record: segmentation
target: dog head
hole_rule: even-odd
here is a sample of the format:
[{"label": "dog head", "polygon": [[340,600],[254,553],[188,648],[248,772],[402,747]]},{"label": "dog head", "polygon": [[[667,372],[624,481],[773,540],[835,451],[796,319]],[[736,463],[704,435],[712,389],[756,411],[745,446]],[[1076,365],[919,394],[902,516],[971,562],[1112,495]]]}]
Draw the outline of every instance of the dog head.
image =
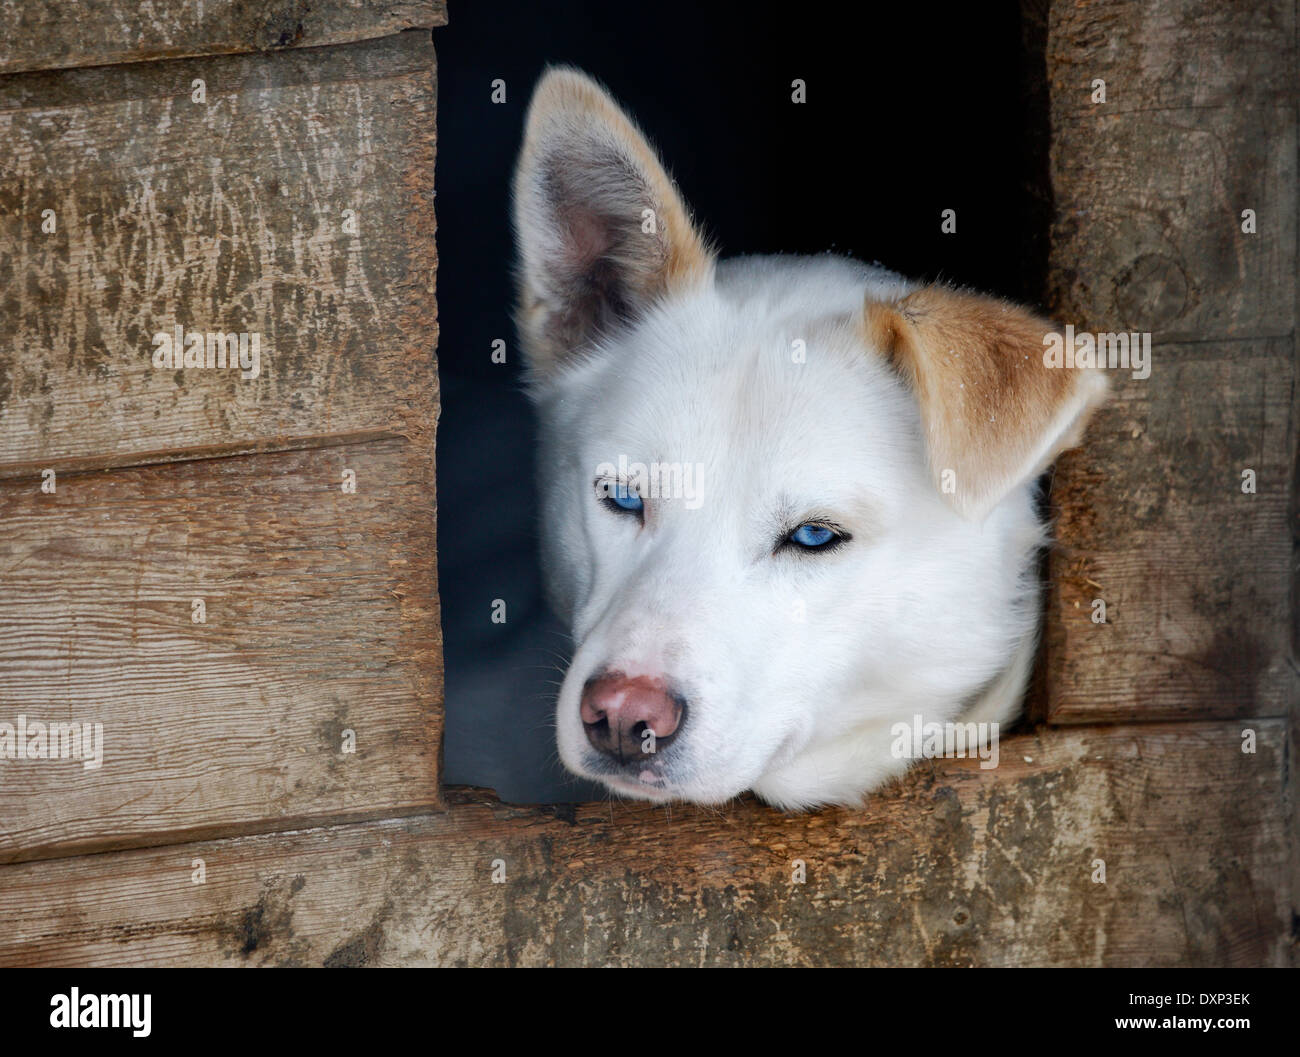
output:
[{"label": "dog head", "polygon": [[900,766],[880,754],[879,730],[915,713],[952,718],[1033,639],[1037,611],[1032,556],[1041,539],[1031,488],[1034,478],[1078,433],[1105,385],[1096,373],[1047,369],[1041,353],[1049,325],[1010,304],[937,286],[919,286],[836,257],[717,263],[650,145],[600,87],[574,70],[552,70],[540,82],[531,105],[515,182],[520,329],[542,427],[539,467],[546,573],[553,602],[570,623],[577,646],[558,698],[556,739],[568,768],[629,796],[717,803],[750,789],[785,807],[851,801]]}]

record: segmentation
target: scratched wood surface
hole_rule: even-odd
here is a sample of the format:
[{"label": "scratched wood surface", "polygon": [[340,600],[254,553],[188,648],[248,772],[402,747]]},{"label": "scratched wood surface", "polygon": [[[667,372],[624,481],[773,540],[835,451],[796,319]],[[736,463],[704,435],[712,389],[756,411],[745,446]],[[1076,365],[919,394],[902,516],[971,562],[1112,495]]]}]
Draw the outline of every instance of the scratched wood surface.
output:
[{"label": "scratched wood surface", "polygon": [[866,811],[784,816],[747,801],[720,812],[600,803],[559,812],[517,809],[472,797],[443,815],[9,866],[3,872],[7,926],[0,934],[0,963],[291,965],[849,965],[1284,965],[1289,904],[1283,881],[1288,842],[1280,803],[1286,723],[1257,723],[1257,753],[1243,754],[1240,724],[1227,722],[1083,729],[1008,739],[996,771],[957,760],[918,770],[874,799]]},{"label": "scratched wood surface", "polygon": [[136,62],[145,60],[329,45],[387,36],[406,29],[435,27],[446,23],[446,0],[205,0],[201,3],[185,2],[124,3],[119,0],[83,0],[35,3],[30,0],[0,0],[0,73]]},{"label": "scratched wood surface", "polygon": [[[1083,449],[1061,460],[1052,486],[1059,544],[1052,554],[1046,669],[1047,712],[1056,723],[1286,714],[1300,690],[1293,658],[1292,531],[1287,524],[1294,490],[1296,346],[1296,52],[1294,4],[1261,0],[1230,8],[1196,0],[1141,5],[1103,2],[1049,5],[1046,50],[1051,85],[1053,218],[1049,286],[1055,317],[1090,332],[1148,332],[1153,345],[1149,378],[1113,371],[1115,400],[1099,414]],[[1091,620],[1097,599],[1106,603],[1105,625]],[[1256,231],[1243,232],[1243,210],[1254,210]],[[1093,102],[1095,80],[1105,80],[1106,102]],[[1246,473],[1254,474],[1254,493],[1242,491]]]},{"label": "scratched wood surface", "polygon": [[[63,467],[115,465],[309,443],[320,437],[418,433],[432,428],[435,402],[433,283],[434,71],[428,33],[413,32],[342,47],[0,77],[0,321],[0,475]],[[260,333],[260,374],[200,366],[176,370],[154,366],[154,337],[179,325],[195,331]],[[193,102],[191,85],[203,81],[206,101]]]},{"label": "scratched wood surface", "polygon": [[[0,861],[184,839],[186,835],[292,828],[310,820],[399,814],[438,806],[441,669],[431,494],[434,470],[426,452],[400,438],[302,451],[59,476],[53,495],[28,480],[0,481],[0,721],[102,723],[103,766],[87,770],[79,760],[5,760],[0,790]],[[355,491],[344,491],[344,470],[354,474]],[[203,600],[202,623],[195,623],[194,599]],[[355,752],[345,751],[345,731],[355,735]]]},{"label": "scratched wood surface", "polygon": [[[436,78],[429,34],[410,32],[340,47],[10,75],[0,79],[0,115],[11,149],[0,163],[0,313],[8,339],[0,349],[0,689],[4,718],[103,724],[104,766],[88,772],[79,761],[7,760],[0,790],[0,860],[11,861],[438,808],[441,662],[435,575],[433,446],[437,407],[433,178]],[[152,335],[179,324],[189,329],[261,332],[259,375],[249,379],[228,368],[154,368]],[[193,598],[206,604],[206,623],[192,622]],[[58,474],[52,495],[39,488],[48,469]],[[342,492],[342,470],[355,473],[355,492]],[[195,79],[206,87],[201,103],[190,96]],[[42,231],[45,207],[57,223]]]}]

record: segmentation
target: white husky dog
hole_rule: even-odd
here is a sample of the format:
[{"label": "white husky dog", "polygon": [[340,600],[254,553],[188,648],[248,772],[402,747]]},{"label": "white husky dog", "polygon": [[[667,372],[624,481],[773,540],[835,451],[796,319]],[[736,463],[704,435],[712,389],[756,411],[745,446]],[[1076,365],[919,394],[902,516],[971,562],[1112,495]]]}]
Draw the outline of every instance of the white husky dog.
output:
[{"label": "white husky dog", "polygon": [[1034,507],[1036,476],[1078,436],[1106,386],[1100,372],[1046,367],[1043,337],[1054,328],[1014,305],[832,257],[715,260],[649,143],[601,87],[577,71],[553,68],[538,83],[514,180],[520,329],[541,424],[540,482],[547,589],[577,644],[556,706],[559,754],[569,770],[631,797],[717,804],[748,790],[780,808],[854,803],[909,764],[895,749],[897,723],[1008,722],[1015,718],[1033,661],[1039,612],[1037,555],[1046,535]]}]

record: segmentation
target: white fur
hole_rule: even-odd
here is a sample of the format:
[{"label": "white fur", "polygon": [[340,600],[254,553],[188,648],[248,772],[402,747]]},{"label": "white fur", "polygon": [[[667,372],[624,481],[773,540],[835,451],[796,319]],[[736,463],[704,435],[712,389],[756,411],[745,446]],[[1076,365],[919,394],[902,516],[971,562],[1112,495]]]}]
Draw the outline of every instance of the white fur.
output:
[{"label": "white fur", "polygon": [[[1071,404],[1026,446],[1034,463],[1008,475],[976,517],[963,516],[939,493],[930,470],[918,399],[863,325],[864,303],[898,303],[914,288],[895,274],[840,258],[752,257],[715,264],[648,143],[598,85],[573,70],[548,72],[535,94],[516,180],[515,220],[520,246],[520,320],[541,427],[539,464],[545,573],[553,603],[572,628],[576,649],[557,700],[557,741],[565,766],[631,797],[719,804],[749,789],[780,808],[853,803],[909,765],[893,754],[895,722],[1013,721],[1032,665],[1039,607],[1036,558],[1045,536],[1035,510],[1032,474],[1083,412]],[[584,683],[607,669],[668,682],[687,702],[681,729],[649,766],[618,767],[588,743],[579,709]],[[647,500],[644,525],[599,501],[594,486],[601,465],[629,461],[704,466],[702,502],[683,496]],[[853,538],[828,553],[776,547],[783,535],[802,522],[825,519],[841,524]]]},{"label": "white fur", "polygon": [[[830,257],[745,259],[719,264],[714,281],[660,303],[635,327],[538,380],[534,390],[543,428],[540,464],[545,564],[551,596],[579,644],[559,695],[557,720],[560,757],[574,773],[602,778],[577,711],[583,683],[600,667],[670,677],[688,697],[688,717],[666,769],[666,790],[624,780],[610,786],[630,796],[718,803],[749,789],[780,808],[852,803],[908,765],[890,754],[894,721],[949,721],[976,707],[982,719],[1006,723],[1016,714],[1032,654],[1037,612],[1035,555],[1043,540],[1028,482],[1015,490],[980,524],[965,520],[941,499],[929,476],[916,403],[882,359],[865,348],[853,322],[869,286],[904,293],[907,284],[890,273]],[[682,500],[659,500],[644,528],[605,509],[592,497],[595,468],[623,454],[630,460],[705,464],[705,502],[694,511]],[[854,539],[829,555],[771,553],[781,510],[834,512]],[[806,342],[806,363],[791,362],[794,340]]]}]

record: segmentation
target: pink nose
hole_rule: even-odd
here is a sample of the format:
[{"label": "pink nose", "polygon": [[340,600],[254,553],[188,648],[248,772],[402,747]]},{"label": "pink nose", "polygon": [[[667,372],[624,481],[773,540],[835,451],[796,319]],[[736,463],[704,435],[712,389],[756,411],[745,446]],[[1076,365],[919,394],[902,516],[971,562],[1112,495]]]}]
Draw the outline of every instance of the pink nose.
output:
[{"label": "pink nose", "polygon": [[611,672],[591,678],[585,685],[581,696],[580,711],[588,740],[597,749],[622,763],[645,758],[662,749],[680,727],[685,707],[681,697],[670,690],[664,680],[643,676],[631,678],[619,672]]}]

